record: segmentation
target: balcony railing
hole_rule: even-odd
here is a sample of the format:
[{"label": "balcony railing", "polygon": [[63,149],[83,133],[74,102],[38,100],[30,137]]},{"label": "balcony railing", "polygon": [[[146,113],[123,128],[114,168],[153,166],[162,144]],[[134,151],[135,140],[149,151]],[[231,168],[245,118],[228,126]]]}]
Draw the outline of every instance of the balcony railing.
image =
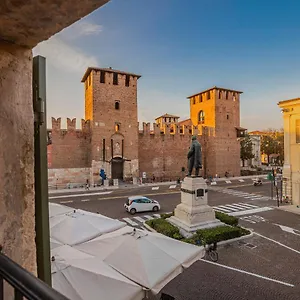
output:
[{"label": "balcony railing", "polygon": [[21,300],[25,299],[30,300],[70,300],[64,296],[33,275],[2,253],[1,252],[1,245],[0,248],[0,300],[6,300],[4,294],[4,280],[14,289],[14,300]]}]

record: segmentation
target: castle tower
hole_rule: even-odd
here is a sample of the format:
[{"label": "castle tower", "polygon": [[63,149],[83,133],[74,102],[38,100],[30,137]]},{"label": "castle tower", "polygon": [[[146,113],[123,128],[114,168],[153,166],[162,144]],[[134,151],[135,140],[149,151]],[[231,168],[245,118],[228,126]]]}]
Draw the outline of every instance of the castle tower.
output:
[{"label": "castle tower", "polygon": [[211,127],[215,128],[215,137],[209,139],[207,151],[207,156],[209,156],[207,171],[208,175],[215,176],[216,174],[223,177],[227,171],[229,176],[240,176],[240,145],[239,138],[246,129],[240,128],[240,94],[243,92],[217,87],[212,88],[188,97],[190,101],[190,115],[191,121],[194,126],[198,126]]},{"label": "castle tower", "polygon": [[175,129],[177,124],[178,124],[179,116],[177,116],[166,113],[166,114],[163,115],[158,117],[155,119],[155,123],[159,125],[160,129],[163,131],[165,131],[166,127],[166,125],[169,125],[170,127],[170,133],[175,133]]},{"label": "castle tower", "polygon": [[125,179],[134,176],[138,176],[138,128],[137,105],[137,80],[142,76],[107,68],[88,68],[82,79],[85,85],[85,120],[91,120],[91,129],[92,133],[91,144],[91,154],[93,178],[99,180],[99,171],[102,167],[109,178],[116,179]]}]

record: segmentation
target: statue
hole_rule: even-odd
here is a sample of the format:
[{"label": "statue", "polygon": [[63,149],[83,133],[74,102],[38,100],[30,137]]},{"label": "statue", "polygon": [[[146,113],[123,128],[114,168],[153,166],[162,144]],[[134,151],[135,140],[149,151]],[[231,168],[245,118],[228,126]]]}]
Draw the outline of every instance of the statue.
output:
[{"label": "statue", "polygon": [[202,168],[202,155],[201,144],[197,141],[197,137],[195,136],[192,137],[192,142],[187,156],[188,160],[188,175],[186,176],[192,176],[193,167],[194,169],[195,167],[195,176],[198,177],[199,177],[199,169]]}]

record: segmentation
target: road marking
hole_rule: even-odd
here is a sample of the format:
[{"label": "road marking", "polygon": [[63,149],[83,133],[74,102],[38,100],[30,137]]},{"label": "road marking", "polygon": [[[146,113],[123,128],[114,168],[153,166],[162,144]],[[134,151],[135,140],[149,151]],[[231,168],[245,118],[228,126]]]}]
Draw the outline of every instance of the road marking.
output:
[{"label": "road marking", "polygon": [[159,190],[159,189],[158,185],[157,187],[152,187],[152,190]]},{"label": "road marking", "polygon": [[138,224],[130,219],[128,218],[123,218],[123,220],[132,226],[138,226]]},{"label": "road marking", "polygon": [[244,182],[244,180],[243,179],[239,179],[239,182]]},{"label": "road marking", "polygon": [[173,189],[177,187],[177,185],[171,185],[169,188],[169,189]]},{"label": "road marking", "polygon": [[229,180],[225,182],[228,184],[233,183]]},{"label": "road marking", "polygon": [[157,218],[161,218],[161,215],[159,214],[153,214],[153,216]]},{"label": "road marking", "polygon": [[246,216],[239,219],[249,222],[253,224],[257,223],[256,222],[252,220],[247,216]]},{"label": "road marking", "polygon": [[91,200],[88,199],[87,199],[80,200],[83,202],[87,202]]},{"label": "road marking", "polygon": [[224,213],[228,213],[229,211],[228,210],[217,207],[213,207],[214,210]]},{"label": "road marking", "polygon": [[267,277],[257,274],[249,272],[248,272],[244,270],[239,269],[224,265],[214,262],[202,259],[200,259],[204,262],[228,269],[234,271],[242,273],[248,275],[252,276],[269,281],[277,283],[290,287],[294,287],[294,285],[286,282],[281,281]]},{"label": "road marking", "polygon": [[154,218],[148,215],[143,216],[148,220],[152,220]]},{"label": "road marking", "polygon": [[240,205],[250,208],[258,208],[258,206],[245,203],[239,203]]},{"label": "road marking", "polygon": [[230,207],[228,208],[232,207],[236,210],[234,211],[239,211],[247,209],[245,207],[241,207],[240,205],[231,204],[233,205],[226,205],[226,207]]},{"label": "road marking", "polygon": [[133,217],[134,219],[142,223],[144,223],[144,219],[141,219],[143,218],[136,216],[138,217]]},{"label": "road marking", "polygon": [[217,182],[211,182],[211,185],[217,185]]},{"label": "road marking", "polygon": [[271,241],[279,245],[292,251],[298,254],[300,254],[300,251],[297,250],[292,248],[277,241],[265,236],[260,234],[256,232],[253,233],[261,237]]},{"label": "road marking", "polygon": [[220,205],[212,208],[220,209],[226,212],[230,212],[235,211],[235,210],[225,207],[227,206]]},{"label": "road marking", "polygon": [[293,228],[278,224],[273,224],[279,226],[281,229],[282,230],[286,232],[294,234],[300,236],[300,234],[296,232],[299,232],[299,230],[293,229]]},{"label": "road marking", "polygon": [[58,199],[65,198],[82,197],[88,196],[103,195],[110,194],[114,191],[108,191],[106,192],[91,193],[79,194],[64,195],[58,196],[54,196],[48,198],[50,199]]},{"label": "road marking", "polygon": [[273,208],[269,207],[260,207],[262,208],[253,209],[237,212],[229,213],[230,216],[240,216],[244,215],[257,213],[267,211],[273,210]]},{"label": "road marking", "polygon": [[[245,209],[249,209],[249,207],[245,205],[241,204],[233,204],[237,207],[240,207],[245,210]],[[257,205],[257,207],[258,207],[258,206]]]},{"label": "road marking", "polygon": [[69,200],[65,201],[60,201],[60,203],[72,203],[74,201],[72,200]]}]

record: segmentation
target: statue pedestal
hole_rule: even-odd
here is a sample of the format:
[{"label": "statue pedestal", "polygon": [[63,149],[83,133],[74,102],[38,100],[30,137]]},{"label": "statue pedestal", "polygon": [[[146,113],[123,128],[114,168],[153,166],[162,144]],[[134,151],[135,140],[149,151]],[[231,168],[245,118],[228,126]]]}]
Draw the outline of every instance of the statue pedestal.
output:
[{"label": "statue pedestal", "polygon": [[207,185],[205,181],[202,177],[186,177],[183,182],[181,186],[181,203],[175,208],[174,215],[168,219],[169,222],[179,228],[183,236],[188,237],[192,235],[195,231],[199,229],[210,228],[223,225],[223,223],[216,219],[214,210],[208,205],[207,194]]}]

